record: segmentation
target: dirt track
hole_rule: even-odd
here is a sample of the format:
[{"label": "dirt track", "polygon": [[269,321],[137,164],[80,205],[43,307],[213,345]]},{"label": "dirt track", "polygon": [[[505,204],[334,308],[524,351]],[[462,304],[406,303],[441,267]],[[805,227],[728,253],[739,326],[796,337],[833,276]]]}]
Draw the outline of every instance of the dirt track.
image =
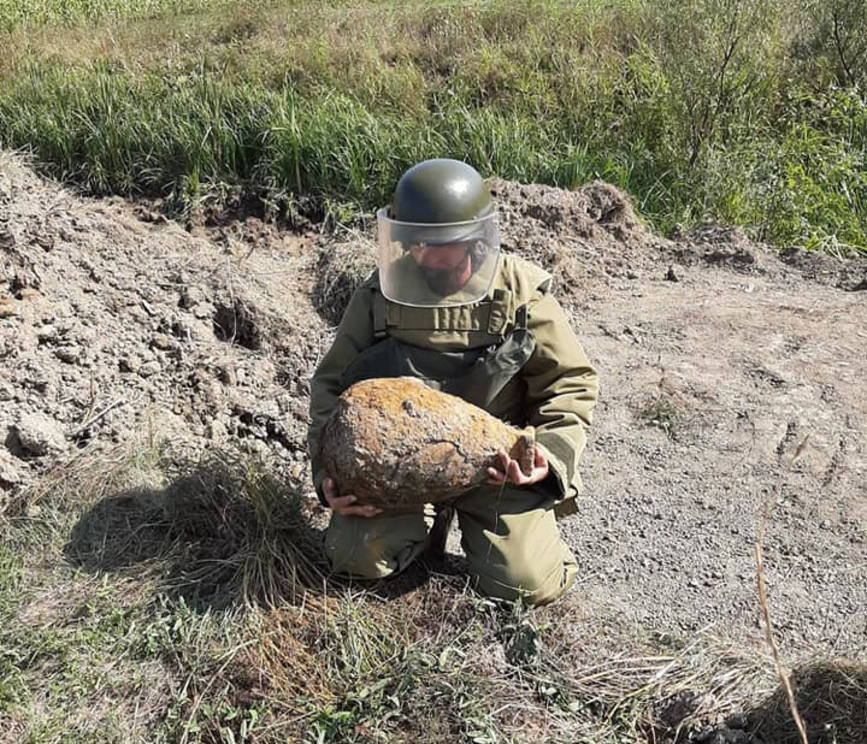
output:
[{"label": "dirt track", "polygon": [[[598,183],[574,193],[498,182],[494,187],[504,209],[504,247],[540,262],[556,274],[558,296],[574,316],[576,330],[601,374],[602,396],[583,471],[587,488],[579,514],[561,524],[584,569],[579,589],[594,612],[623,616],[652,631],[681,633],[709,626],[736,639],[758,638],[753,549],[764,503],[770,505],[765,551],[772,612],[781,636],[791,651],[830,651],[867,657],[867,293],[867,261],[839,262],[794,251],[781,258],[734,231],[709,228],[667,242],[646,232],[616,190]],[[197,447],[230,442],[260,453],[295,475],[304,475],[308,378],[331,338],[329,321],[370,260],[364,241],[336,243],[317,235],[293,236],[253,219],[185,228],[125,202],[83,200],[37,177],[15,157],[0,154],[0,360],[0,433],[0,496],[15,493],[39,477],[52,461],[149,432]]]},{"label": "dirt track", "polygon": [[602,607],[655,627],[694,630],[710,624],[741,637],[757,630],[754,546],[764,504],[771,506],[764,548],[773,618],[789,645],[867,653],[867,421],[865,294],[822,287],[782,270],[772,275],[699,265],[679,272],[681,282],[663,281],[664,266],[631,283],[614,283],[607,297],[593,298],[579,326],[606,383],[592,448],[585,461],[590,490],[578,518],[564,527],[586,566],[585,593]]}]

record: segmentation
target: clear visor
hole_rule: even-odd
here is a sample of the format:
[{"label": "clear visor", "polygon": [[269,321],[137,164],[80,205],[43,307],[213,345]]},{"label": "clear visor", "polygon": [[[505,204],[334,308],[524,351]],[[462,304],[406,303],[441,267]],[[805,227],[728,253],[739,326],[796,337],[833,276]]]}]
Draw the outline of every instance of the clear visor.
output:
[{"label": "clear visor", "polygon": [[498,220],[496,213],[474,220],[460,223],[426,224],[400,222],[387,217],[388,208],[382,208],[377,213],[379,252],[379,274],[382,293],[387,299],[401,304],[424,307],[453,306],[468,304],[478,301],[488,293],[497,269],[499,250]]}]

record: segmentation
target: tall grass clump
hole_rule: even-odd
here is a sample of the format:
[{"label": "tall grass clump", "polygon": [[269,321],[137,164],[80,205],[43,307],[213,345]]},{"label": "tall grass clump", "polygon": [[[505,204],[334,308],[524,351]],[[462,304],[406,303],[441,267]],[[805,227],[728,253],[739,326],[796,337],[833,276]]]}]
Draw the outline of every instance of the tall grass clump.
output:
[{"label": "tall grass clump", "polygon": [[86,24],[125,19],[137,19],[153,17],[166,17],[201,9],[218,10],[232,4],[230,0],[5,0],[0,7],[0,30],[54,24],[67,25]]},{"label": "tall grass clump", "polygon": [[867,248],[867,117],[864,90],[866,7],[858,0],[786,3],[751,0],[679,0],[666,4],[629,0],[580,4],[509,2],[474,5],[220,1],[180,4],[162,0],[136,7],[120,2],[67,5],[19,1],[0,27],[0,38],[10,53],[0,63],[0,145],[33,149],[46,169],[96,193],[159,195],[178,207],[232,186],[292,214],[342,220],[383,205],[401,171],[420,159],[440,155],[468,160],[485,174],[570,187],[601,177],[628,191],[658,230],[716,220],[741,224],[762,240],[844,252]]}]

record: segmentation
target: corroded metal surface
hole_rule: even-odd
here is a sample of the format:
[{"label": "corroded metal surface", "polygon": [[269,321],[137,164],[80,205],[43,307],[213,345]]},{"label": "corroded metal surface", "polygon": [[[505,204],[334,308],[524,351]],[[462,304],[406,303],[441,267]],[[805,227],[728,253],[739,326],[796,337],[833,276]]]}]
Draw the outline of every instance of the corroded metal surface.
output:
[{"label": "corroded metal surface", "polygon": [[404,378],[362,380],[342,394],[324,430],[321,446],[322,460],[328,473],[336,482],[341,493],[353,493],[361,504],[372,504],[386,508],[447,500],[487,480],[486,467],[499,464],[497,450],[503,447],[529,474],[533,463],[534,438],[532,429],[516,429],[457,397],[432,390],[416,379]]}]

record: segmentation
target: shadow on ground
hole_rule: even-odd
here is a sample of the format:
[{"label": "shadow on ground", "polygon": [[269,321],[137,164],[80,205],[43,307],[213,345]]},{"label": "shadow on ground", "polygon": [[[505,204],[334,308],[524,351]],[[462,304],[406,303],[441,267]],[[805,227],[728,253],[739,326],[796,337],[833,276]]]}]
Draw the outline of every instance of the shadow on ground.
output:
[{"label": "shadow on ground", "polygon": [[237,460],[222,453],[202,462],[174,464],[170,486],[159,489],[140,487],[112,494],[98,501],[77,520],[64,547],[65,557],[74,565],[92,572],[125,572],[152,565],[158,573],[160,590],[183,599],[197,610],[218,609],[249,602],[265,605],[299,601],[306,592],[333,594],[362,587],[381,599],[395,598],[425,585],[432,573],[455,575],[459,572],[447,562],[432,560],[418,561],[400,576],[376,582],[351,582],[330,574],[322,549],[322,530],[313,526],[312,511],[301,484],[279,480],[263,466]]},{"label": "shadow on ground", "polygon": [[[851,662],[822,662],[798,667],[792,672],[791,679],[797,705],[806,727],[809,744],[861,744],[867,741],[867,664]],[[793,719],[785,692],[781,687],[773,696],[751,712],[749,718],[754,740],[763,744],[800,744],[801,739]]]},{"label": "shadow on ground", "polygon": [[321,591],[328,574],[321,553],[321,530],[314,529],[301,485],[279,480],[261,466],[216,456],[203,462],[174,465],[170,485],[161,489],[137,488],[106,496],[84,513],[74,526],[63,551],[70,563],[90,571],[125,571],[148,564],[159,565],[161,590],[184,599],[196,609],[221,608],[242,602],[273,603],[280,599],[294,601],[307,590]]}]

